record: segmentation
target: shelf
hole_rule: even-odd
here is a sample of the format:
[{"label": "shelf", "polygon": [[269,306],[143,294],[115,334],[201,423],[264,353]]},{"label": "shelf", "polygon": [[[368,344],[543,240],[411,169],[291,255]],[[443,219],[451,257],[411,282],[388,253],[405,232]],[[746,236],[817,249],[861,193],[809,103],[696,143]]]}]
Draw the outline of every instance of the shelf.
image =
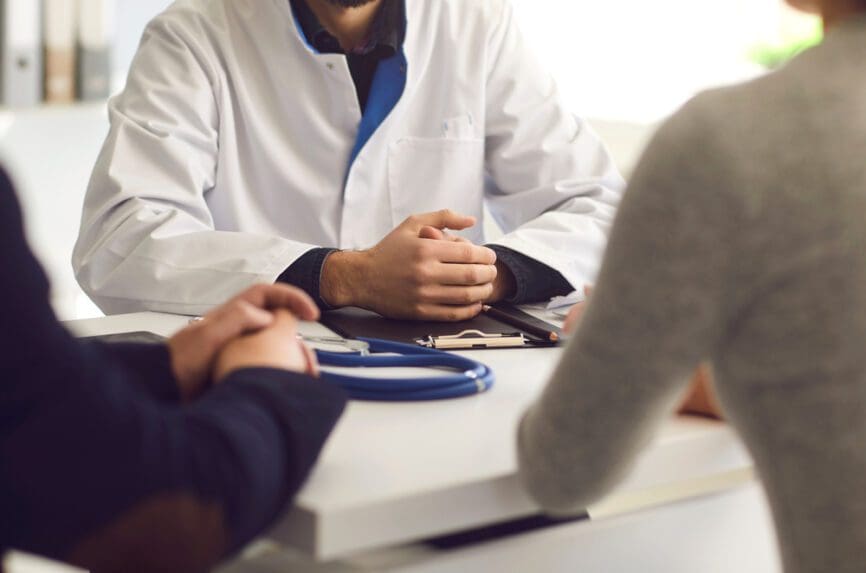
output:
[{"label": "shelf", "polygon": [[21,114],[48,113],[62,112],[71,110],[90,109],[96,107],[104,107],[107,103],[107,99],[93,101],[79,101],[68,103],[56,104],[46,103],[32,106],[20,107],[16,107],[0,106],[0,116],[13,116]]}]

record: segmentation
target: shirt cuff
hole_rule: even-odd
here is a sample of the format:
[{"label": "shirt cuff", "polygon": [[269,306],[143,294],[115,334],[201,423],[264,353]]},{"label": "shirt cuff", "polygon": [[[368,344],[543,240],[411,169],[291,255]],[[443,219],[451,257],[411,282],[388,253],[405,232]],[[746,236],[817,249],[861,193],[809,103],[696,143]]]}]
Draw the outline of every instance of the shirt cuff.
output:
[{"label": "shirt cuff", "polygon": [[278,277],[277,282],[293,285],[305,291],[322,310],[329,310],[333,308],[321,298],[320,289],[322,270],[325,262],[329,255],[337,251],[339,249],[327,248],[314,248],[302,255]]},{"label": "shirt cuff", "polygon": [[563,296],[575,290],[561,273],[543,263],[511,249],[500,245],[486,245],[497,254],[497,261],[504,265],[514,275],[516,287],[514,294],[502,301],[511,304],[518,304],[545,301],[555,296]]}]

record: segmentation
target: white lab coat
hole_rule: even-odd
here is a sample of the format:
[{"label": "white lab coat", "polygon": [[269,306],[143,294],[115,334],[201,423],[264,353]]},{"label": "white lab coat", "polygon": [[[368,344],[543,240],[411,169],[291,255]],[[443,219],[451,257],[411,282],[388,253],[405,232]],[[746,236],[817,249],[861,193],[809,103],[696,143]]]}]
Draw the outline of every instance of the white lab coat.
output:
[{"label": "white lab coat", "polygon": [[[410,214],[446,208],[481,218],[484,203],[507,234],[495,241],[555,268],[576,287],[593,280],[624,184],[598,137],[561,104],[555,84],[525,45],[508,0],[407,0],[407,81],[402,98],[346,172],[362,115],[345,56],[311,52],[295,23],[288,0],[180,0],[149,24],[132,67],[125,91],[109,103],[111,128],[90,182],[73,263],[79,283],[106,313],[152,310],[199,315],[250,284],[273,281],[299,257],[313,247],[370,248]],[[484,240],[480,226],[467,234],[478,243]]]}]

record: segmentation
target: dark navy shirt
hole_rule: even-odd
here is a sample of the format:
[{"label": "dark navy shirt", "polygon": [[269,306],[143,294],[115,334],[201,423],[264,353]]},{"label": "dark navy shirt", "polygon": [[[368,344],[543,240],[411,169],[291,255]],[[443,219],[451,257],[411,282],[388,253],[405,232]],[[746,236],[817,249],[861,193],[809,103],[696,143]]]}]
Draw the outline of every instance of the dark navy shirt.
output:
[{"label": "dark navy shirt", "polygon": [[306,0],[290,0],[293,13],[308,44],[319,53],[338,54],[345,54],[358,97],[361,110],[365,110],[372,85],[379,62],[396,54],[403,42],[404,24],[404,4],[402,0],[384,0],[372,25],[369,36],[362,46],[347,53],[341,46],[337,38],[327,31],[309,7]]},{"label": "dark navy shirt", "polygon": [[0,298],[4,305],[0,326],[0,552],[12,548],[72,562],[95,571],[203,571],[256,536],[279,516],[305,479],[346,402],[342,390],[304,375],[269,369],[249,369],[236,372],[194,402],[182,404],[165,345],[80,343],[58,323],[49,304],[49,283],[25,241],[20,210],[9,180],[0,170]]}]

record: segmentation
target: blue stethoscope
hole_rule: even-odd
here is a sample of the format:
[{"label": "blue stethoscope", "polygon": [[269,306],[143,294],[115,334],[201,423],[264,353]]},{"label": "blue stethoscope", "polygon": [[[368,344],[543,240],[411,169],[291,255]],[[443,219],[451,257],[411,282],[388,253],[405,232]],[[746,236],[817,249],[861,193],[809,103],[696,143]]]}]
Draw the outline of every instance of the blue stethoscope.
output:
[{"label": "blue stethoscope", "polygon": [[371,338],[348,339],[324,337],[303,337],[308,342],[342,346],[346,351],[315,350],[320,364],[324,366],[360,368],[381,368],[416,367],[453,370],[453,373],[419,377],[397,378],[381,378],[354,376],[332,372],[323,371],[321,377],[325,380],[340,386],[354,399],[374,401],[417,401],[447,399],[477,394],[488,390],[494,385],[494,374],[488,366],[466,357],[424,347]]}]

